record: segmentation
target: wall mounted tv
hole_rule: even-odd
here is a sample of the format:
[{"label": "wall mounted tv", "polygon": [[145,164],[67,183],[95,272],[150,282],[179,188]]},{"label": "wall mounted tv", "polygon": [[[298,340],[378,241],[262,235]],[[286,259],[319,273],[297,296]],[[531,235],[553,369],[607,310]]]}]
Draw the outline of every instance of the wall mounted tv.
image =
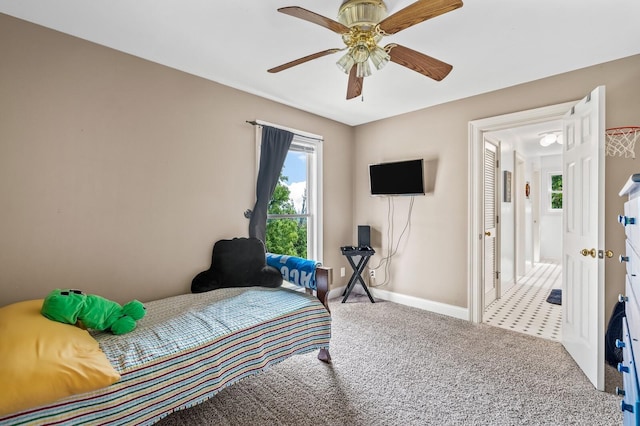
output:
[{"label": "wall mounted tv", "polygon": [[425,195],[424,186],[423,159],[410,160],[373,164],[369,166],[370,187],[371,195]]}]

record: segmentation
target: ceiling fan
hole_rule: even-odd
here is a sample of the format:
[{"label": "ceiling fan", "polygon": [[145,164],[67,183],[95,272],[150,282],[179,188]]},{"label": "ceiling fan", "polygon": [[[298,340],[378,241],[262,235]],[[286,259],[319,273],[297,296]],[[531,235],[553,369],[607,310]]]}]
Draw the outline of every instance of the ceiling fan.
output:
[{"label": "ceiling fan", "polygon": [[384,36],[395,34],[411,26],[461,7],[463,4],[461,0],[419,0],[387,17],[387,8],[382,0],[345,0],[339,9],[337,21],[331,19],[297,6],[278,8],[279,12],[293,16],[321,26],[341,35],[346,47],[329,49],[306,56],[270,69],[269,73],[276,73],[300,64],[331,54],[348,50],[337,62],[338,67],[349,75],[347,91],[347,99],[358,97],[362,92],[364,77],[371,75],[370,59],[378,71],[391,61],[438,81],[444,79],[452,69],[451,65],[393,42],[381,48],[378,44]]}]

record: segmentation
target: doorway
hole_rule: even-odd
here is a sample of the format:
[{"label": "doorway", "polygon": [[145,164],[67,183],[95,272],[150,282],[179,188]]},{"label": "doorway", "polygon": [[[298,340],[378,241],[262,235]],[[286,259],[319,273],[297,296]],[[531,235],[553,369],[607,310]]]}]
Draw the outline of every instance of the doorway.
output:
[{"label": "doorway", "polygon": [[561,251],[564,274],[562,280],[562,344],[572,358],[598,390],[604,390],[604,221],[605,86],[599,86],[578,101],[469,122],[470,181],[469,186],[469,220],[471,229],[469,235],[469,315],[472,322],[483,322],[482,300],[483,252],[482,214],[484,207],[482,201],[482,147],[485,133],[493,131],[551,120],[562,120],[562,133],[564,141],[561,168],[564,182],[562,186],[563,212],[561,217],[563,241]]},{"label": "doorway", "polygon": [[565,114],[577,102],[568,102],[566,103],[474,121],[470,123],[470,132],[469,143],[470,159],[469,222],[471,227],[469,235],[469,258],[471,262],[469,270],[469,297],[468,301],[470,320],[476,323],[483,323],[484,309],[484,260],[482,254],[484,239],[483,179],[478,177],[483,177],[483,171],[479,159],[483,158],[483,142],[487,133],[528,125],[562,119]]},{"label": "doorway", "polygon": [[[556,119],[542,122],[485,133],[485,140],[492,140],[502,146],[499,156],[500,170],[496,174],[505,176],[496,202],[501,232],[497,234],[500,249],[495,255],[499,261],[499,279],[496,288],[500,290],[494,299],[488,299],[485,291],[483,322],[493,326],[559,342],[561,333],[562,306],[547,302],[547,296],[554,290],[559,290],[562,286],[561,242],[562,228],[562,209],[550,213],[547,203],[538,203],[539,198],[547,199],[547,181],[540,181],[540,175],[548,176],[550,171],[561,171],[562,145],[558,143],[541,145],[540,140],[547,134],[561,131],[562,122]],[[542,232],[544,244],[540,247],[540,237],[536,234]],[[485,217],[487,210],[487,193],[485,188]],[[485,266],[487,256],[485,236]]]}]

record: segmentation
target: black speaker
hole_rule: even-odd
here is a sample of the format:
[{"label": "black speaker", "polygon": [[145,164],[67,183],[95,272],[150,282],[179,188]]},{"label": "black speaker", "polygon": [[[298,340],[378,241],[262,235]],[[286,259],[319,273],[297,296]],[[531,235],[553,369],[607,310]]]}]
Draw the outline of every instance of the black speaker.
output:
[{"label": "black speaker", "polygon": [[370,236],[370,226],[366,225],[358,225],[358,246],[361,247],[365,246],[369,246],[371,245]]}]

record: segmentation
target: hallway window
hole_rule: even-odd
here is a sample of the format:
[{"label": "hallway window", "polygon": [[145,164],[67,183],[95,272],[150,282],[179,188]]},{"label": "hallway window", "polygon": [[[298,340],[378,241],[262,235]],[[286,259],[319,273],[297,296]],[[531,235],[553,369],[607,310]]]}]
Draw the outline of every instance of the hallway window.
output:
[{"label": "hallway window", "polygon": [[557,210],[562,210],[563,201],[562,174],[558,173],[551,173],[549,176],[549,206],[552,211]]}]

